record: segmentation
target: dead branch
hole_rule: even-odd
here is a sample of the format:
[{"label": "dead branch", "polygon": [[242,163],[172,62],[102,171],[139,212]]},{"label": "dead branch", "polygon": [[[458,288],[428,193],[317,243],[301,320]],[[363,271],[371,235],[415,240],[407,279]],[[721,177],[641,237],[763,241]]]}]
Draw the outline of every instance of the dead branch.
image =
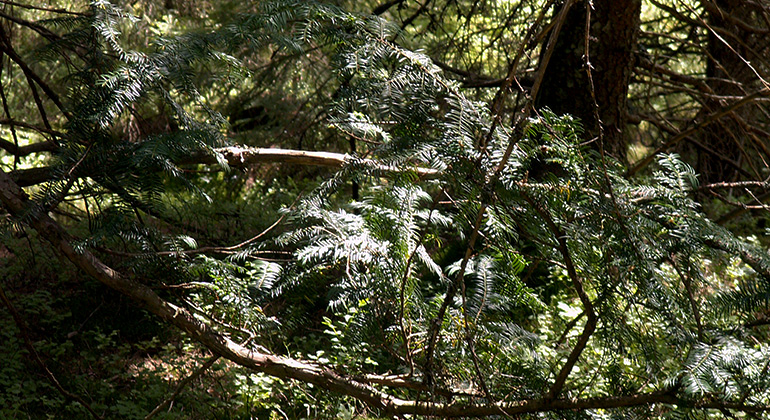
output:
[{"label": "dead branch", "polygon": [[352,378],[321,365],[274,355],[240,345],[196,317],[185,309],[163,299],[147,286],[118,272],[105,264],[89,251],[82,249],[76,250],[72,244],[73,238],[54,220],[35,205],[4,171],[0,170],[0,200],[8,211],[15,216],[24,215],[29,224],[58,251],[80,269],[105,285],[131,298],[143,308],[184,331],[214,353],[250,369],[283,379],[292,379],[311,384],[358,399],[372,407],[393,415],[429,415],[441,417],[480,417],[552,411],[645,406],[656,404],[675,404],[700,408],[728,409],[753,413],[770,411],[770,406],[758,406],[739,403],[722,402],[709,399],[694,401],[679,399],[669,390],[624,396],[581,399],[560,399],[544,398],[509,402],[469,403],[459,400],[449,403],[405,400],[395,397],[377,389],[372,385],[373,381]]},{"label": "dead branch", "polygon": [[[237,146],[218,148],[214,151],[222,156],[229,166],[238,168],[259,163],[285,163],[301,165],[334,167],[339,168],[354,161],[354,157],[346,154],[326,152],[296,150],[273,148],[245,148]],[[440,173],[437,169],[417,167],[400,167],[384,165],[370,159],[362,159],[358,161],[381,172],[393,173],[413,171],[419,176],[425,178],[436,178]],[[179,163],[184,164],[218,164],[217,156],[211,154],[198,154],[185,159]]]}]

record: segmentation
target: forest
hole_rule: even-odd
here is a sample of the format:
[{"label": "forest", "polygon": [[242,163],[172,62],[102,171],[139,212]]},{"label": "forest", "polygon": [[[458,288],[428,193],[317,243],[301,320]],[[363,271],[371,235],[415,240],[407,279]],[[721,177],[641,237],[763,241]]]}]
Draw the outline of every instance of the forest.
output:
[{"label": "forest", "polygon": [[0,419],[433,419],[456,418],[572,419],[770,419],[770,3],[766,0],[0,0]]}]

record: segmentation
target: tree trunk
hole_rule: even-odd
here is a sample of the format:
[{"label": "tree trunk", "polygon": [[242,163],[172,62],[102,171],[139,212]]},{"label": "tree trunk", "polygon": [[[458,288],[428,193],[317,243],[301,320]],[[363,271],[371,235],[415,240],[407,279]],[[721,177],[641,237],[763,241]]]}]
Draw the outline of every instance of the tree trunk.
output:
[{"label": "tree trunk", "polygon": [[[747,63],[757,59],[753,53],[759,45],[756,35],[741,28],[737,22],[752,25],[756,20],[745,0],[704,0],[702,4],[708,13],[708,51],[706,68],[707,84],[715,97],[705,97],[701,114],[709,115],[719,111],[735,99],[719,99],[718,97],[726,97],[739,98],[747,95],[758,89],[756,76]],[[746,166],[757,178],[762,179],[751,162],[757,156],[752,152],[751,139],[739,121],[751,122],[756,108],[748,105],[721,118],[707,130],[702,132],[701,142],[722,157],[716,159],[714,154],[700,153],[697,162],[697,169],[703,183],[734,181],[740,175],[735,165]]]},{"label": "tree trunk", "polygon": [[556,43],[554,52],[546,66],[543,83],[535,102],[536,108],[547,107],[558,114],[570,114],[581,119],[588,139],[597,139],[596,145],[603,148],[608,153],[625,162],[627,142],[625,138],[624,129],[627,104],[626,99],[632,70],[641,9],[641,0],[594,0],[590,15],[589,56],[585,56],[587,11],[589,1],[582,1],[570,10]]}]

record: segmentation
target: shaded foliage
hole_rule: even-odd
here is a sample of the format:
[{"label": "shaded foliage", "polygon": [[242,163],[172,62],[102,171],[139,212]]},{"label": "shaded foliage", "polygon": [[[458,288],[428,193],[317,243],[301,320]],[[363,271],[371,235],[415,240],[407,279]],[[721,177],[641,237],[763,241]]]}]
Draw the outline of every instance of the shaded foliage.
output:
[{"label": "shaded foliage", "polygon": [[[1,181],[6,237],[37,231],[56,246],[70,243],[89,266],[62,252],[89,274],[96,265],[114,279],[134,281],[132,291],[121,290],[158,315],[148,295],[203,326],[184,341],[153,322],[154,336],[124,344],[113,337],[136,324],[121,319],[90,331],[79,345],[106,351],[118,365],[135,348],[180,367],[209,351],[275,376],[271,378],[228,364],[208,379],[224,378],[223,395],[244,399],[210,409],[195,403],[204,385],[179,398],[194,416],[330,416],[379,415],[494,416],[510,413],[533,417],[688,417],[729,413],[767,416],[769,401],[767,319],[770,261],[762,246],[734,235],[704,215],[697,174],[681,156],[660,149],[628,167],[590,144],[601,131],[593,120],[587,134],[577,118],[537,107],[524,89],[512,96],[518,69],[502,64],[532,42],[532,53],[546,17],[530,1],[493,9],[510,16],[505,25],[486,29],[482,12],[492,4],[455,2],[394,21],[322,2],[280,1],[241,5],[208,21],[138,41],[124,34],[141,27],[140,18],[108,1],[94,1],[80,14],[39,23],[45,46],[35,51],[66,81],[58,95],[41,82],[29,82],[29,90],[41,89],[59,110],[51,117],[38,105],[33,140],[54,145],[46,156],[5,161]],[[100,390],[76,369],[55,372],[62,384],[88,400],[59,395],[37,410],[26,397],[42,386],[47,397],[53,388],[36,380],[6,392],[10,413],[95,412],[104,417],[139,416],[152,410],[169,386],[155,369],[122,370],[87,352],[77,361],[99,367],[99,376],[123,375],[145,387],[127,395]],[[351,152],[339,169],[232,168],[228,156],[247,147],[287,145]],[[504,46],[464,72],[445,64],[479,49],[471,29],[478,27]],[[427,40],[424,52],[408,27],[430,27],[436,26],[460,31],[458,56],[439,49],[441,36]],[[50,178],[29,188],[29,204],[5,172],[24,176],[18,166],[46,166]],[[44,291],[12,298],[38,310],[59,303]],[[35,341],[42,352],[62,352],[49,360],[77,359],[68,343]],[[4,270],[2,289],[23,289],[16,266]],[[73,235],[39,227],[48,212]],[[230,353],[210,343],[227,343],[237,341],[248,355]],[[8,355],[13,362],[5,383],[19,376],[25,361]],[[496,93],[475,90],[478,79],[504,86]],[[0,251],[19,259],[24,252],[11,240]],[[508,72],[501,82],[476,76],[483,71]],[[180,343],[176,352],[157,343],[167,336]],[[512,29],[532,25],[525,38],[512,38]],[[51,311],[56,330],[68,324]],[[631,104],[645,96],[631,87]],[[534,53],[518,65],[538,64]],[[101,288],[88,293],[117,298]],[[404,4],[390,16],[414,9]],[[532,87],[546,79],[539,71]],[[450,18],[453,9],[467,19]]]}]

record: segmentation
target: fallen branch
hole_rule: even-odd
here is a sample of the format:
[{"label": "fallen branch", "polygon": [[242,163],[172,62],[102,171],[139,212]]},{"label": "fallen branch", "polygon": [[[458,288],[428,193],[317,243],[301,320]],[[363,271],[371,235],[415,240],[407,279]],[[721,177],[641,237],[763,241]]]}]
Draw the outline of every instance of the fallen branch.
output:
[{"label": "fallen branch", "polygon": [[[270,148],[244,148],[236,146],[221,148],[214,151],[220,154],[230,167],[241,167],[258,163],[284,163],[314,166],[322,166],[339,168],[355,161],[351,155],[337,153]],[[418,176],[426,178],[433,178],[438,176],[440,172],[436,169],[416,167],[400,167],[385,165],[370,159],[362,159],[357,161],[382,172],[395,173],[409,171],[414,171]],[[210,154],[197,154],[183,160],[179,164],[218,164],[217,156]]]},{"label": "fallen branch", "polygon": [[[339,168],[354,161],[350,155],[338,153],[269,148],[244,148],[237,146],[231,146],[214,150],[221,155],[229,167],[241,168],[256,164],[275,163],[286,163],[290,164]],[[51,167],[36,168],[12,171],[9,173],[14,182],[23,187],[40,184],[51,180],[53,172]],[[432,179],[440,176],[440,171],[436,169],[419,167],[399,167],[382,164],[370,159],[361,159],[357,162],[385,173],[399,173],[412,171],[424,179]],[[199,153],[182,159],[178,164],[194,164],[215,165],[220,163],[216,155]],[[19,148],[24,150],[13,154],[21,156],[40,151],[47,151],[48,143],[39,143]],[[6,147],[11,148],[14,144],[0,139],[0,148]],[[36,148],[40,150],[30,150]]]},{"label": "fallen branch", "polygon": [[[509,402],[467,403],[459,398],[450,403],[404,400],[382,392],[370,384],[378,382],[372,378],[358,379],[344,375],[324,366],[312,363],[269,354],[240,345],[194,316],[184,308],[173,304],[163,299],[147,286],[123,275],[105,264],[86,249],[74,249],[70,235],[63,228],[31,201],[21,189],[4,171],[0,170],[0,200],[11,215],[21,216],[44,238],[77,267],[103,284],[133,299],[142,307],[184,331],[215,354],[230,360],[239,365],[283,379],[293,379],[358,399],[373,408],[381,410],[391,415],[429,415],[439,417],[480,417],[567,410],[605,409],[660,404],[674,404],[704,409],[727,409],[753,413],[770,411],[770,407],[715,401],[708,399],[694,401],[681,399],[668,390],[623,396],[576,399],[560,399],[542,398]],[[390,386],[397,386],[398,382],[390,381]]]}]

